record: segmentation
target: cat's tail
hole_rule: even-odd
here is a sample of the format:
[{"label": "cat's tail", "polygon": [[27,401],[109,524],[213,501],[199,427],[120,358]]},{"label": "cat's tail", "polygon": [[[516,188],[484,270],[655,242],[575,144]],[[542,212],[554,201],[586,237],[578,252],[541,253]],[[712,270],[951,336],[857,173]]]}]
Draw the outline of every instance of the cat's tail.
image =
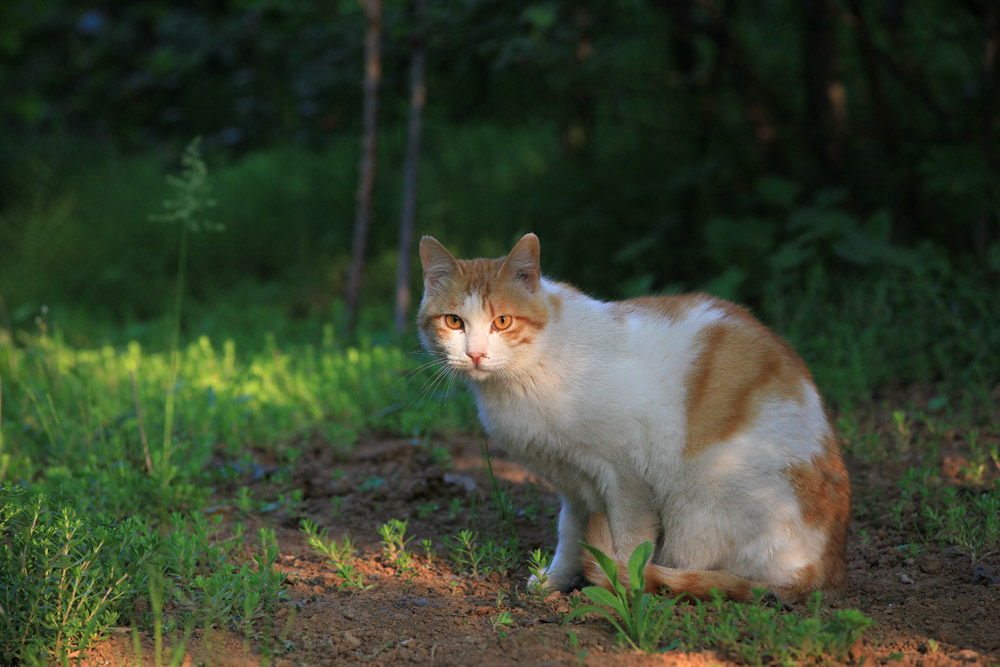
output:
[{"label": "cat's tail", "polygon": [[[672,597],[690,596],[703,600],[712,600],[712,589],[717,589],[725,598],[739,602],[749,602],[754,600],[753,588],[763,588],[782,602],[798,602],[803,600],[807,591],[796,588],[775,587],[763,582],[752,581],[723,570],[691,570],[672,568],[647,563],[644,570],[645,592],[655,593],[666,587]],[[611,533],[605,515],[597,513],[591,517],[584,541],[608,555],[614,555]],[[584,550],[583,568],[586,579],[593,584],[611,590],[611,584],[607,576],[589,551]],[[628,587],[629,577],[626,563],[616,558],[620,581]]]}]

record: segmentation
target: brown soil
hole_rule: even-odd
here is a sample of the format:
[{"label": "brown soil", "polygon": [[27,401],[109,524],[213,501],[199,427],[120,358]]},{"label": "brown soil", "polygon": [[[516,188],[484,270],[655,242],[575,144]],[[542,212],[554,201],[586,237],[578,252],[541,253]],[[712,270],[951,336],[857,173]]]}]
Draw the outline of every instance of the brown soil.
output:
[{"label": "brown soil", "polygon": [[[666,664],[671,665],[729,664],[725,657],[708,653],[647,656],[620,648],[608,623],[593,618],[564,627],[560,621],[571,605],[569,596],[554,594],[541,601],[524,594],[525,564],[506,577],[494,574],[484,580],[455,574],[443,538],[468,527],[490,536],[498,530],[490,499],[491,483],[480,452],[481,442],[468,438],[432,443],[450,448],[454,463],[448,467],[434,463],[426,448],[399,438],[376,438],[361,443],[348,461],[338,460],[328,445],[312,442],[292,474],[293,485],[304,490],[304,514],[329,530],[330,538],[350,537],[359,549],[358,567],[369,590],[346,590],[330,565],[310,550],[295,517],[263,517],[258,523],[275,526],[281,548],[280,567],[288,574],[287,602],[255,641],[219,631],[197,632],[187,640],[184,664],[275,664],[280,666],[367,663],[384,664],[495,665],[577,664],[580,651],[586,665]],[[1000,586],[975,573],[970,557],[931,545],[913,555],[904,545],[924,542],[916,535],[899,532],[877,508],[899,493],[893,482],[909,463],[904,456],[894,456],[891,464],[867,465],[851,460],[855,512],[849,545],[849,585],[844,599],[830,603],[833,608],[857,608],[876,622],[850,654],[852,664],[948,665],[996,664],[1000,659]],[[515,517],[523,554],[537,547],[554,548],[557,499],[548,487],[494,449],[492,466],[499,483],[513,494],[516,507],[530,510]],[[383,555],[377,527],[392,518],[409,520],[410,551],[418,555],[416,571],[405,576]],[[131,634],[122,632],[93,648],[85,665],[137,663]],[[943,439],[942,472],[961,484],[961,472]],[[502,610],[511,612],[512,626],[495,628],[494,621]],[[437,556],[429,563],[419,543],[430,538]],[[873,416],[870,425],[876,431],[889,429],[886,419]],[[142,639],[147,665],[153,650],[149,636]],[[1000,559],[993,554],[979,565],[998,568]],[[576,634],[579,650],[571,648],[567,627]],[[266,493],[268,482],[262,480],[254,490]],[[335,512],[334,498],[344,498]]]}]

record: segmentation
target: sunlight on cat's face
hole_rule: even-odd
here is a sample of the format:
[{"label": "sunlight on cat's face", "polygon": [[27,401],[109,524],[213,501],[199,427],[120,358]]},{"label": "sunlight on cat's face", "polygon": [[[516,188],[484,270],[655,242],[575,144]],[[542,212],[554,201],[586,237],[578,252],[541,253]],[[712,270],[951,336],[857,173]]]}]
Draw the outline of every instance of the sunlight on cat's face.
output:
[{"label": "sunlight on cat's face", "polygon": [[509,314],[496,314],[496,308],[483,309],[481,300],[470,294],[448,312],[442,315],[430,315],[425,330],[425,343],[435,350],[450,368],[464,372],[470,379],[479,381],[503,375],[505,367],[509,365],[513,353],[510,336],[515,329],[516,318]]},{"label": "sunlight on cat's face", "polygon": [[459,371],[476,382],[516,377],[518,368],[534,355],[533,344],[546,325],[548,314],[545,298],[541,295],[537,238],[527,234],[506,258],[457,260],[433,238],[425,237],[421,243],[421,257],[424,269],[425,292],[418,317],[419,330],[422,342],[449,371]]}]

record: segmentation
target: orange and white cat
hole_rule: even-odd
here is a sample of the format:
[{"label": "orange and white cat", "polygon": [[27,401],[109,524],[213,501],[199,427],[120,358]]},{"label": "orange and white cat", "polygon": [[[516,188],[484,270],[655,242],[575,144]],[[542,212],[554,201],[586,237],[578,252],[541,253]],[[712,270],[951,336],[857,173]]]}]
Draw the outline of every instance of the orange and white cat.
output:
[{"label": "orange and white cat", "polygon": [[657,547],[645,574],[648,588],[706,597],[712,587],[739,601],[751,598],[751,587],[766,587],[787,601],[813,590],[835,591],[843,587],[850,489],[836,437],[810,374],[792,348],[740,307],[703,294],[641,298],[605,303],[540,275],[538,238],[528,233],[505,258],[457,260],[435,239],[425,236],[420,243],[425,291],[417,320],[422,341],[444,364],[469,378],[486,431],[533,472],[551,483],[562,496],[558,543],[546,584],[564,590],[574,587],[584,569],[592,582],[609,583],[580,544],[583,539],[622,560],[647,539]]}]

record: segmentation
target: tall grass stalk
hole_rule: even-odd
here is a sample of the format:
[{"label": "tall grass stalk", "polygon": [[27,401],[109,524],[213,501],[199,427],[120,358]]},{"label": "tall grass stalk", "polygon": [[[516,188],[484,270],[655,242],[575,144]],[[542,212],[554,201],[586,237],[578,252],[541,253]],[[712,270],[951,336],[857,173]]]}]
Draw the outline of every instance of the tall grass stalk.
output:
[{"label": "tall grass stalk", "polygon": [[225,228],[202,217],[204,210],[217,204],[210,196],[211,188],[207,180],[208,172],[200,153],[201,137],[196,137],[187,145],[181,160],[182,169],[179,176],[167,176],[168,184],[175,189],[175,198],[163,202],[164,213],[150,216],[151,221],[179,224],[180,234],[174,304],[171,316],[170,366],[164,412],[165,416],[163,441],[160,465],[160,480],[161,492],[165,492],[171,480],[172,474],[170,459],[173,447],[172,439],[174,419],[175,395],[177,387],[180,346],[180,329],[189,239],[189,234],[201,231],[221,231]]}]

